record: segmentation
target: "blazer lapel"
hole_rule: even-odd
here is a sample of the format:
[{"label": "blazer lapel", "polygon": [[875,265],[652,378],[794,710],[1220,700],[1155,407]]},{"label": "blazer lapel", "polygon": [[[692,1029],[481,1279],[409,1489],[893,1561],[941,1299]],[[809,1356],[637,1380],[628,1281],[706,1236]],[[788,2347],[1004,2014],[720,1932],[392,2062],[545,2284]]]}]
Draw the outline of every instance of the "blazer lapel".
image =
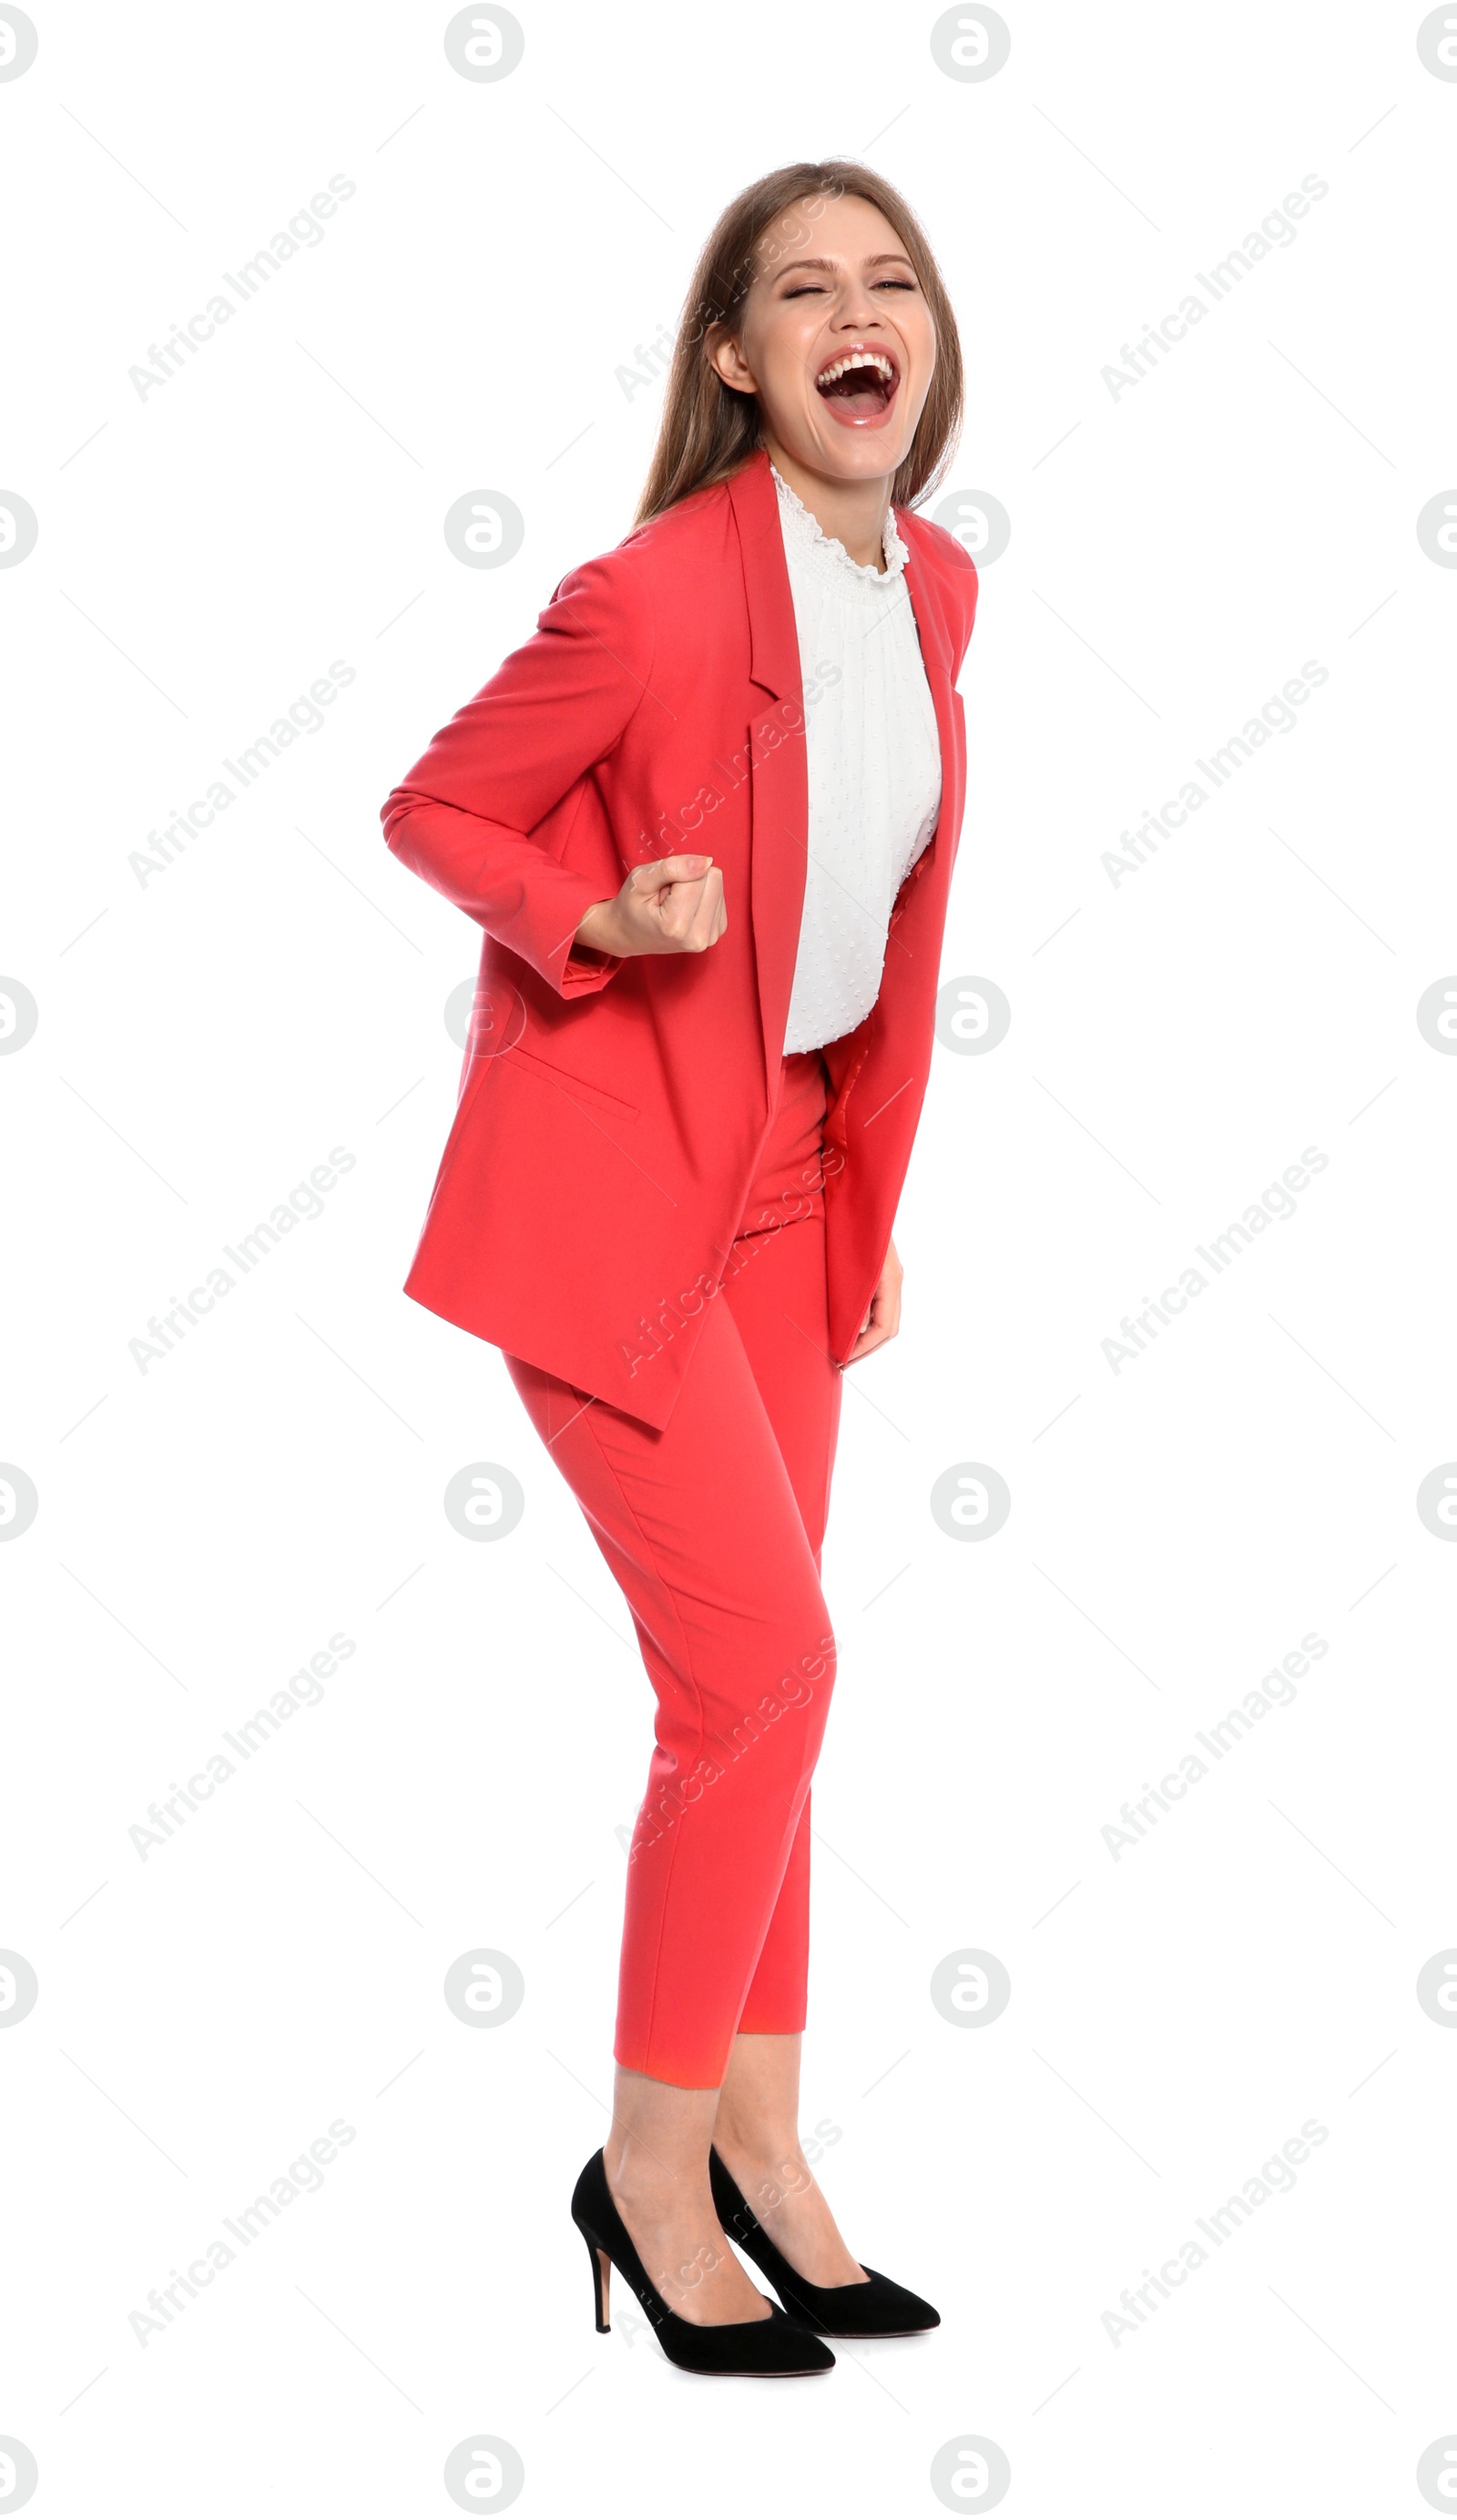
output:
[{"label": "blazer lapel", "polygon": [[738,532],[750,634],[752,680],[767,698],[748,728],[751,797],[750,910],[767,1096],[772,1097],[784,1037],[803,909],[807,854],[808,787],[801,663],[796,623],[778,512],[778,501],[767,455],[761,448],[728,483]]},{"label": "blazer lapel", "polygon": [[936,719],[942,766],[942,793],[936,831],[906,880],[907,887],[935,867],[938,880],[949,878],[944,863],[948,853],[939,846],[943,831],[959,829],[964,746],[951,675],[951,653],[932,560],[914,512],[896,509],[896,520],[910,553],[905,578]]},{"label": "blazer lapel", "polygon": [[[807,755],[799,644],[775,489],[767,454],[761,449],[728,481],[740,546],[750,636],[752,681],[766,697],[750,725],[751,831],[750,908],[767,1094],[773,1094],[790,1003],[805,891],[808,813]],[[909,548],[906,582],[934,709],[941,752],[943,788],[937,831],[907,879],[894,917],[885,979],[909,947],[893,933],[913,884],[934,868],[933,894],[949,879],[948,852],[939,845],[943,832],[956,828],[960,810],[961,743],[954,713],[950,649],[938,593],[934,559],[912,511],[896,510],[897,522]]]},{"label": "blazer lapel", "polygon": [[738,531],[750,630],[752,679],[773,698],[799,697],[802,681],[798,638],[778,511],[778,499],[766,451],[759,448],[728,484]]}]

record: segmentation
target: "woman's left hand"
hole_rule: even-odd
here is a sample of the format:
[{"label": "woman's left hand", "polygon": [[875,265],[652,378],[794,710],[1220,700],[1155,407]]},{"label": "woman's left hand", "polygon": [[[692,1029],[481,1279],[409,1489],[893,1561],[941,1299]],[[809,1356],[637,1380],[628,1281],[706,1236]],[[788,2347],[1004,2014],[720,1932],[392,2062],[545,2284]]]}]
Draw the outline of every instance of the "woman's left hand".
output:
[{"label": "woman's left hand", "polygon": [[846,1360],[847,1366],[855,1363],[896,1335],[900,1326],[903,1270],[893,1240],[889,1246],[885,1263],[856,1344]]}]

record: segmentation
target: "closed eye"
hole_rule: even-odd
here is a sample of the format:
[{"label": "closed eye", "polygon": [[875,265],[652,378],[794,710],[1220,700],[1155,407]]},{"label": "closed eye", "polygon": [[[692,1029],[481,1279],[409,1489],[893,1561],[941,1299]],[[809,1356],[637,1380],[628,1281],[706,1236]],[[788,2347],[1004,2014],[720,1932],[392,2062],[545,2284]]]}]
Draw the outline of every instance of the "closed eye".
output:
[{"label": "closed eye", "polygon": [[[783,292],[783,302],[807,293],[824,293],[823,284],[800,284]],[[917,286],[913,280],[894,279],[884,279],[872,284],[872,288],[914,292]]]}]

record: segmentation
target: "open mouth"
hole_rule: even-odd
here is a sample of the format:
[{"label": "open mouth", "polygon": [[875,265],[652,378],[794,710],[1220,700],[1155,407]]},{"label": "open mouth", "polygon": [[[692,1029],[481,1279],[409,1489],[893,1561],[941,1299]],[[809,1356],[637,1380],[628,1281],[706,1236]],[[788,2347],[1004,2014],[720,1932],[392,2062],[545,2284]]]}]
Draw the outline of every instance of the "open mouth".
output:
[{"label": "open mouth", "polygon": [[878,346],[854,344],[837,353],[822,366],[816,379],[817,389],[839,421],[852,425],[881,420],[889,412],[900,382],[899,365],[889,352]]}]

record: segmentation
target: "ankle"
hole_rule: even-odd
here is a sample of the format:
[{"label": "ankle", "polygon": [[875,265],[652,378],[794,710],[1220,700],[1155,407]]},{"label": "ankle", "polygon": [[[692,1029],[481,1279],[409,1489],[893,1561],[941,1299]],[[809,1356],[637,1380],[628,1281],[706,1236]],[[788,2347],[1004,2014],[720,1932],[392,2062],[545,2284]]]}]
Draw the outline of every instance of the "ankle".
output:
[{"label": "ankle", "polygon": [[736,2156],[762,2164],[775,2164],[803,2159],[801,2141],[796,2121],[775,2122],[759,2115],[737,2112],[721,2104],[714,2124],[713,2144],[723,2154],[731,2149]]},{"label": "ankle", "polygon": [[676,2170],[630,2138],[616,2148],[604,2147],[604,2166],[609,2191],[619,2206],[657,2220],[681,2211],[701,2193],[708,2195],[707,2161],[696,2174],[684,2165]]},{"label": "ankle", "polygon": [[806,2192],[815,2183],[797,2133],[792,2132],[772,2136],[757,2128],[750,2131],[727,2130],[722,2137],[716,2129],[715,2143],[749,2202],[757,2210],[774,2210],[788,2195]]}]

